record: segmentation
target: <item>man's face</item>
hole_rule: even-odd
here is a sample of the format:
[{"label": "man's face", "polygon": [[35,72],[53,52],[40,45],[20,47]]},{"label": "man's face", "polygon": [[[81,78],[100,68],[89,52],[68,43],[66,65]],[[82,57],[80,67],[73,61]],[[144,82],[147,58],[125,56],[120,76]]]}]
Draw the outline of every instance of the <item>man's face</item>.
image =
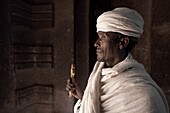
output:
[{"label": "man's face", "polygon": [[116,43],[117,34],[116,34],[109,32],[103,32],[99,31],[98,34],[98,38],[94,45],[96,48],[97,60],[101,62],[114,62],[114,61],[117,57],[119,51],[119,47],[118,47],[119,45],[117,41]]}]

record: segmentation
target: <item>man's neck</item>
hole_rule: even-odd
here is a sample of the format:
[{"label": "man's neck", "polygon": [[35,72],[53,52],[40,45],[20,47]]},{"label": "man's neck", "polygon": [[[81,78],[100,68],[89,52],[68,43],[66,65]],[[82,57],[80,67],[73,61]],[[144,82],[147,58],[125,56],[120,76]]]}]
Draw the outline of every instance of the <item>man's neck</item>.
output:
[{"label": "man's neck", "polygon": [[127,57],[128,53],[127,54],[123,54],[110,61],[104,63],[106,64],[105,67],[109,67],[110,68],[114,66],[125,59]]}]

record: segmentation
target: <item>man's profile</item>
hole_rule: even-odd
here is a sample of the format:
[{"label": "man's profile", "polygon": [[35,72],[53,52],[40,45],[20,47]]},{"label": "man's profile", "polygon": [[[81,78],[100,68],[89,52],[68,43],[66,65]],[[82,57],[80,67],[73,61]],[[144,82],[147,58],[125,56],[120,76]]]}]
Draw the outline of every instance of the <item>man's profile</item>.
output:
[{"label": "man's profile", "polygon": [[97,18],[97,28],[98,38],[94,45],[96,49],[97,61],[89,78],[85,91],[83,92],[75,79],[67,81],[67,90],[72,92],[73,96],[78,99],[79,99],[76,104],[74,108],[74,113],[169,113],[168,104],[163,92],[146,71],[143,65],[135,60],[130,52],[135,46],[138,42],[138,40],[143,32],[144,21],[141,15],[136,11],[132,9],[124,7],[120,7],[113,10],[105,12]]}]

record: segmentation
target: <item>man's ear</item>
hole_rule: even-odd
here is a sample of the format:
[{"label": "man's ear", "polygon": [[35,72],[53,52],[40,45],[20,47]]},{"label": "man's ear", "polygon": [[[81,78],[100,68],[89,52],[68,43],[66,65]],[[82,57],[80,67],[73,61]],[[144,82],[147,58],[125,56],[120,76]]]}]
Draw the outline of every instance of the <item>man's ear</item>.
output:
[{"label": "man's ear", "polygon": [[129,38],[127,37],[123,38],[120,40],[119,46],[119,49],[123,49],[123,48],[127,47],[127,46],[129,43]]}]

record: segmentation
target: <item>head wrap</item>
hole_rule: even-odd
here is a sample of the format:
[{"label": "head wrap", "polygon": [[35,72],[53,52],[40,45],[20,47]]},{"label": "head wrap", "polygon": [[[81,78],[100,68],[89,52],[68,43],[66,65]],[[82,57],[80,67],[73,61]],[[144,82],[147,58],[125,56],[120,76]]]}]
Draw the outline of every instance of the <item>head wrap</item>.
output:
[{"label": "head wrap", "polygon": [[138,39],[143,32],[143,29],[144,21],[141,15],[136,11],[135,10],[124,7],[120,7],[122,8],[117,8],[111,11],[105,12],[102,14],[97,18],[97,23],[96,28],[97,26],[97,33],[98,31],[109,32],[116,32],[129,36],[138,37]]}]

